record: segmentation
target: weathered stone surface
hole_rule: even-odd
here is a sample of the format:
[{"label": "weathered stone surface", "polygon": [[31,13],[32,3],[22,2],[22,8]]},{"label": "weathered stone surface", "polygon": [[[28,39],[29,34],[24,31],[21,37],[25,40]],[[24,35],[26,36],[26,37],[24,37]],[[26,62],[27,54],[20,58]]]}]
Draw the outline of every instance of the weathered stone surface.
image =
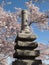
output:
[{"label": "weathered stone surface", "polygon": [[26,26],[25,27],[24,31],[25,33],[29,33],[30,35],[31,32],[29,26],[24,25]]},{"label": "weathered stone surface", "polygon": [[32,34],[20,33],[18,33],[18,37],[16,38],[17,42],[18,40],[23,41],[34,41],[36,38],[36,36]]},{"label": "weathered stone surface", "polygon": [[22,32],[24,33],[18,33],[18,37],[23,38],[36,38],[36,36],[30,33],[28,33],[30,34],[26,33]]},{"label": "weathered stone surface", "polygon": [[34,51],[26,50],[20,50],[16,49],[18,50],[14,53],[13,57],[14,55],[14,58],[26,59],[33,59],[38,56],[39,56],[40,53],[39,50],[32,50]]},{"label": "weathered stone surface", "polygon": [[[28,14],[27,16],[28,12],[23,10],[22,11],[22,21],[21,26],[21,30],[24,30],[27,25],[28,27],[28,22],[27,24],[28,20]],[[25,25],[26,25],[26,26],[25,27]]]},{"label": "weathered stone surface", "polygon": [[41,60],[15,60],[17,61],[13,62],[13,65],[42,65],[42,64]]},{"label": "weathered stone surface", "polygon": [[14,48],[15,50],[18,49],[23,49],[21,50],[25,49],[28,50],[26,49],[31,50],[32,50],[36,48],[37,48],[38,44],[37,42],[28,42],[18,41]]},{"label": "weathered stone surface", "polygon": [[33,47],[37,45],[38,47],[38,43],[37,42],[33,42],[23,41],[25,42],[21,41],[18,41],[18,45],[21,46],[33,46]]},{"label": "weathered stone surface", "polygon": [[17,46],[17,44],[14,48],[16,51],[16,49],[25,50],[32,50],[36,48],[37,46],[32,47],[34,46]]}]

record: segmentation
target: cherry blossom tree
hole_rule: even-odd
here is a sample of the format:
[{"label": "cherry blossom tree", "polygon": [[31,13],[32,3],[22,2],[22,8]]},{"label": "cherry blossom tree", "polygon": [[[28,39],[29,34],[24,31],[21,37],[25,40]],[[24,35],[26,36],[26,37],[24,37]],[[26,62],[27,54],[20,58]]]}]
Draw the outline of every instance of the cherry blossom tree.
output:
[{"label": "cherry blossom tree", "polygon": [[[17,32],[20,32],[21,29],[21,10],[22,10],[21,8],[16,8],[16,7],[14,7],[16,9],[16,12],[9,12],[4,10],[4,7],[3,7],[5,4],[11,4],[11,2],[8,2],[7,3],[3,1],[2,4],[0,5],[0,54],[4,54],[4,57],[7,58],[8,56],[12,56],[14,51],[14,45],[15,45],[15,38],[17,36]],[[46,14],[45,12],[40,12],[40,8],[34,5],[31,0],[25,3],[26,6],[27,7],[28,15],[29,17],[28,17],[28,24],[29,24],[29,26],[31,26],[31,24],[33,24],[34,22],[35,26],[37,26],[40,30],[49,30],[49,15],[48,15],[49,13],[47,12]],[[49,55],[48,49],[49,50],[49,47],[46,46],[42,44],[43,45],[39,44],[39,47],[38,48],[41,50],[41,54],[39,58],[43,59],[43,60],[46,59],[45,55]],[[35,0],[36,3],[38,1],[39,2],[39,0]],[[0,61],[5,58],[0,59]],[[45,50],[47,50],[45,51]],[[34,0],[33,0],[34,1]],[[47,13],[48,13],[48,14]],[[20,20],[19,20],[20,19]],[[20,21],[20,22],[19,21]],[[44,55],[44,56],[43,55]],[[6,57],[5,56],[6,56]]]}]

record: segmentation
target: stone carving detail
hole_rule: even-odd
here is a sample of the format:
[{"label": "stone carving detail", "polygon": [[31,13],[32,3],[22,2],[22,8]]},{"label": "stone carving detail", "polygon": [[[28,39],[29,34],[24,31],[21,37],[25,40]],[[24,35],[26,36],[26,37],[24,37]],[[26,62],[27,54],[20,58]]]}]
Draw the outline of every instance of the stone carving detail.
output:
[{"label": "stone carving detail", "polygon": [[14,65],[42,65],[42,64],[41,60],[37,60],[36,57],[38,57],[40,55],[40,51],[38,50],[33,50],[38,47],[38,43],[33,41],[36,39],[36,36],[32,33],[30,28],[27,22],[28,21],[28,17],[27,13],[29,13],[25,10],[22,10],[22,21],[21,28],[21,32],[18,33],[16,39],[15,40],[16,44],[14,48],[15,50],[15,54],[14,52],[13,57],[17,59],[18,60],[16,60],[11,64]]}]

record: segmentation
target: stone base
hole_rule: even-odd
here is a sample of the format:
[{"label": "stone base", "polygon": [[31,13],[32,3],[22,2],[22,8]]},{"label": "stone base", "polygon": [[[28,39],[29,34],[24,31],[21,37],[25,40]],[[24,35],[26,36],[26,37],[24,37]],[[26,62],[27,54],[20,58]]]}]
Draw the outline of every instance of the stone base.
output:
[{"label": "stone base", "polygon": [[42,65],[42,61],[40,60],[16,60],[16,61],[11,64],[13,65]]}]

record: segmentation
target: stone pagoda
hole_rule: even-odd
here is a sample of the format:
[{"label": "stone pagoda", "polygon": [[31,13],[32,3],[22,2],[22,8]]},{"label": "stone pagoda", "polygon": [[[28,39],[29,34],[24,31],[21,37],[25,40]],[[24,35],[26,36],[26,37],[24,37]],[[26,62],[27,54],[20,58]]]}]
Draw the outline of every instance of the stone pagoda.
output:
[{"label": "stone pagoda", "polygon": [[21,29],[20,33],[19,31],[15,40],[16,44],[14,48],[15,50],[15,54],[14,52],[13,56],[15,59],[15,61],[11,64],[14,65],[42,65],[42,61],[41,60],[37,60],[36,57],[38,57],[40,55],[40,51],[38,50],[34,50],[38,47],[38,43],[33,41],[36,40],[36,36],[32,33],[30,28],[27,22],[28,22],[28,17],[27,13],[29,13],[25,10],[22,10],[21,14],[22,12],[22,18]]}]

